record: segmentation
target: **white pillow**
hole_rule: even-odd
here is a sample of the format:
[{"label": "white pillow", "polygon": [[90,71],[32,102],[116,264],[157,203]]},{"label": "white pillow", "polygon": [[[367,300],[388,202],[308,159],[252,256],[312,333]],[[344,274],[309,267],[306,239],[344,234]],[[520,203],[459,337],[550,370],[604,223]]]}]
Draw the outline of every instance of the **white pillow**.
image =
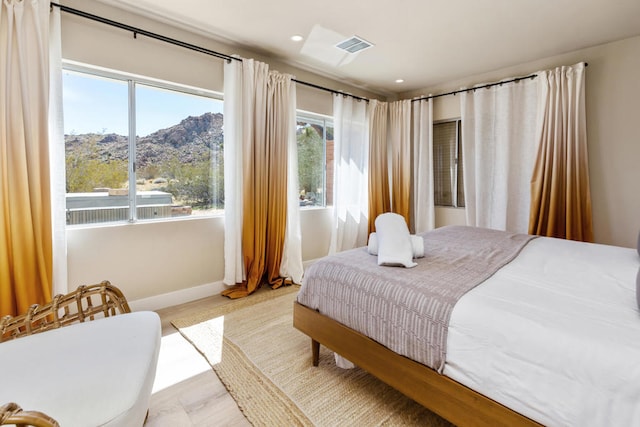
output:
[{"label": "white pillow", "polygon": [[411,235],[410,237],[412,242],[413,254],[414,258],[421,258],[425,256],[424,240],[422,236],[416,235]]},{"label": "white pillow", "polygon": [[375,232],[371,232],[369,236],[367,249],[369,254],[372,255],[377,255],[378,253],[378,243],[377,236]]},{"label": "white pillow", "polygon": [[380,215],[376,218],[375,223],[378,245],[378,265],[391,266],[403,266],[409,268],[414,267],[418,264],[412,261],[413,257],[413,249],[410,234],[404,218],[400,215],[393,213],[385,213]]}]

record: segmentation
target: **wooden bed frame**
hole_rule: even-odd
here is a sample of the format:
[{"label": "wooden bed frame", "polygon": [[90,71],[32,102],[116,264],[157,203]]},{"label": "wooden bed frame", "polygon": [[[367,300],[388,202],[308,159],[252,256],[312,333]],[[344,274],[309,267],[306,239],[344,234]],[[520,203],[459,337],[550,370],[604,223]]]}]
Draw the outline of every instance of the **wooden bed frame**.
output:
[{"label": "wooden bed frame", "polygon": [[369,338],[295,301],[294,305],[293,326],[311,338],[313,365],[318,366],[320,344],[339,354],[417,402],[458,426],[503,426],[507,427],[522,426],[539,426],[542,425],[514,411],[419,363],[398,354]]}]

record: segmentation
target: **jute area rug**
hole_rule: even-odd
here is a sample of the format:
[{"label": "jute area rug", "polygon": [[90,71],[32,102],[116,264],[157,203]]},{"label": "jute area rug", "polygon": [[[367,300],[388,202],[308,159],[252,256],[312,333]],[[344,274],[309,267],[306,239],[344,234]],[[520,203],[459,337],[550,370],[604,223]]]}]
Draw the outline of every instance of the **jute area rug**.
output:
[{"label": "jute area rug", "polygon": [[247,419],[256,426],[452,426],[448,422],[396,391],[359,368],[344,370],[335,366],[333,353],[321,346],[319,367],[312,367],[310,339],[292,326],[293,303],[299,287],[290,286],[274,290],[264,290],[248,297],[230,302],[190,317],[175,320],[171,323],[203,354],[235,400]]}]

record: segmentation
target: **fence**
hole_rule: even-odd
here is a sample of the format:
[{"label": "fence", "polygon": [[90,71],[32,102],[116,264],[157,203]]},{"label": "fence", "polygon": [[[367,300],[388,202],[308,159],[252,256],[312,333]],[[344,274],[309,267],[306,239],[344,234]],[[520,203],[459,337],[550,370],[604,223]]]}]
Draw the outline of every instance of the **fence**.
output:
[{"label": "fence", "polygon": [[[97,207],[73,209],[67,209],[67,224],[69,225],[98,223],[120,221],[125,221],[129,219],[129,207],[115,206],[117,207]],[[172,217],[172,205],[147,205],[137,207],[137,219],[148,219]]]}]

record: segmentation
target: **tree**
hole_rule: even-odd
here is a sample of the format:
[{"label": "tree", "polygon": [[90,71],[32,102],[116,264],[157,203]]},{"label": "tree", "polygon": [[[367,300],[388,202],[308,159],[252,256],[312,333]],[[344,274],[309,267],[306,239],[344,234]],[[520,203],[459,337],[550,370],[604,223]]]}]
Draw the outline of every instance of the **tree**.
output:
[{"label": "tree", "polygon": [[168,160],[161,165],[162,175],[168,179],[168,184],[166,190],[171,193],[177,201],[196,208],[223,207],[224,188],[223,177],[223,171],[218,162],[211,163],[211,155],[206,155],[199,159],[190,163],[181,163],[176,156]]},{"label": "tree", "polygon": [[305,123],[304,125],[300,126],[297,133],[298,167],[299,185],[301,194],[303,190],[305,194],[314,193],[323,188],[324,164],[324,153],[323,138],[313,126]]},{"label": "tree", "polygon": [[96,188],[121,188],[127,184],[128,176],[127,161],[119,160],[105,160],[100,157],[97,142],[99,135],[91,135],[84,148],[71,154],[67,153],[66,160],[66,190],[68,193],[87,192],[92,192]]}]

